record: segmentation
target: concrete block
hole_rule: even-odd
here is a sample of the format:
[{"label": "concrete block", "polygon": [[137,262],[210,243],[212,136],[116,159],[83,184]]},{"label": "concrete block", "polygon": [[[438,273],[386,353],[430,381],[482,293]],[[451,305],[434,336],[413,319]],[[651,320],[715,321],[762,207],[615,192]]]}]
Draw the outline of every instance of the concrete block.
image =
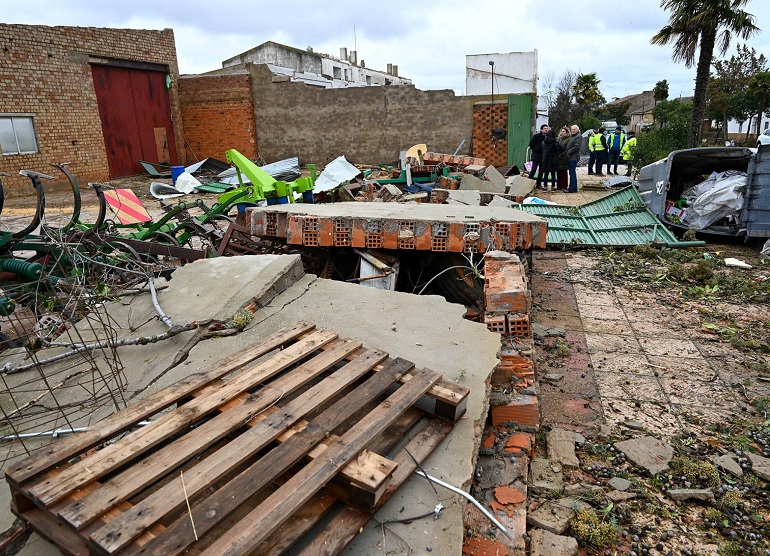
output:
[{"label": "concrete block", "polygon": [[559,535],[567,530],[571,522],[576,516],[576,510],[586,506],[579,499],[570,497],[557,500],[550,500],[545,502],[534,511],[529,513],[527,517],[527,523],[532,527],[542,529],[550,532]]},{"label": "concrete block", "polygon": [[561,465],[544,458],[537,458],[531,461],[528,485],[529,489],[536,494],[545,494],[562,491],[563,487],[563,474]]},{"label": "concrete block", "polygon": [[645,469],[653,476],[668,469],[668,465],[674,454],[673,448],[668,443],[650,436],[632,439],[615,443],[615,448],[623,452],[628,459],[637,466]]},{"label": "concrete block", "polygon": [[721,469],[737,477],[743,477],[743,470],[736,460],[736,456],[732,453],[728,453],[720,456],[711,456],[710,461],[715,465]]},{"label": "concrete block", "polygon": [[531,541],[531,556],[572,556],[577,554],[578,544],[576,540],[572,537],[557,535],[549,531],[541,529],[534,529],[530,531]]},{"label": "concrete block", "polygon": [[770,459],[753,453],[747,453],[747,456],[752,466],[752,472],[757,476],[765,480],[770,481]]},{"label": "concrete block", "polygon": [[556,428],[548,432],[547,439],[547,446],[549,459],[558,462],[567,467],[576,468],[579,466],[579,461],[576,455],[575,448],[575,436],[574,432]]},{"label": "concrete block", "polygon": [[707,501],[713,501],[714,497],[713,492],[709,489],[672,489],[665,492],[669,497],[676,501],[692,500]]}]

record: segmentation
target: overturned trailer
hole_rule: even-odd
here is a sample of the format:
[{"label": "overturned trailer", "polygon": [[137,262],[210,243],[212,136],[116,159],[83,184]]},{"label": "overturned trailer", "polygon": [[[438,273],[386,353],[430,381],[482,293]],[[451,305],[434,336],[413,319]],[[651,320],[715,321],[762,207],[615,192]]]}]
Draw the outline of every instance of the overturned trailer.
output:
[{"label": "overturned trailer", "polygon": [[[683,229],[693,228],[700,232],[722,235],[753,237],[770,237],[770,146],[761,146],[758,150],[742,147],[714,147],[686,149],[672,152],[668,157],[642,168],[639,177],[639,193],[648,207],[660,220],[673,227]],[[712,179],[716,184],[719,180],[740,177],[745,173],[745,182],[728,184],[729,188],[714,187],[710,189],[698,186]],[[708,222],[709,226],[698,226],[693,224]],[[697,199],[700,206],[694,206],[693,199]]]}]

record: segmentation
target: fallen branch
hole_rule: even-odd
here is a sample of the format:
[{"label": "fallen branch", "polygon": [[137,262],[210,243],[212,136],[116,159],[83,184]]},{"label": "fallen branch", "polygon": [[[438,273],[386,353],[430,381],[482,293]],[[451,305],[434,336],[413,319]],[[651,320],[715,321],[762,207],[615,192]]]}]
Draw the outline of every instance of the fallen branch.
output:
[{"label": "fallen branch", "polygon": [[108,348],[115,348],[130,345],[145,345],[154,343],[168,339],[186,331],[196,329],[201,325],[197,321],[192,323],[181,325],[174,325],[167,331],[161,334],[150,336],[144,336],[115,340],[107,340],[85,344],[68,344],[63,346],[72,350],[45,359],[22,365],[14,366],[9,363],[5,364],[0,370],[0,374],[13,374],[25,371],[43,365],[63,360],[76,355],[94,350]]}]

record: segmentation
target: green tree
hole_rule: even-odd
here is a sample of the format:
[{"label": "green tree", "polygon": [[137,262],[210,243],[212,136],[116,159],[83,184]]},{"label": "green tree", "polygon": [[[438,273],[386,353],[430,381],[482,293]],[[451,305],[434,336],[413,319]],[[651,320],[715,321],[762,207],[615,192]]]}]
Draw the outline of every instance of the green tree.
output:
[{"label": "green tree", "polygon": [[755,17],[742,9],[750,0],[661,0],[661,8],[670,12],[669,21],[651,40],[651,44],[664,45],[672,43],[674,47],[672,57],[675,62],[684,62],[688,68],[696,64],[696,51],[698,54],[689,143],[690,147],[699,144],[706,107],[706,95],[714,49],[718,46],[721,57],[728,51],[732,34],[747,39],[759,30],[755,23]]},{"label": "green tree", "polygon": [[607,119],[616,121],[617,125],[624,126],[628,125],[630,122],[630,118],[627,113],[631,105],[631,101],[625,101],[617,104],[609,104],[604,107],[604,112],[607,116]]},{"label": "green tree", "polygon": [[768,107],[767,101],[770,90],[770,72],[766,71],[760,71],[753,76],[749,82],[749,93],[757,99],[758,107],[755,130],[757,135],[759,135],[762,118]]},{"label": "green tree", "polygon": [[722,130],[725,134],[728,122],[732,119],[742,122],[749,120],[746,133],[747,140],[751,124],[751,120],[757,112],[757,99],[749,93],[749,85],[753,76],[758,73],[767,69],[767,60],[763,54],[758,55],[755,49],[739,44],[734,55],[727,59],[714,61],[713,65],[714,69],[707,91],[709,116],[720,121]]},{"label": "green tree", "polygon": [[591,109],[604,102],[604,98],[599,91],[599,87],[600,81],[597,77],[597,73],[591,73],[587,74],[582,74],[578,75],[573,86],[573,93],[575,100],[583,115],[590,111]]},{"label": "green tree", "polygon": [[636,146],[632,151],[632,167],[637,169],[667,157],[673,151],[682,149],[688,146],[692,109],[692,103],[684,103],[677,99],[672,101],[663,101],[657,104],[652,111],[656,124],[650,131],[638,133]]},{"label": "green tree", "polygon": [[669,95],[669,86],[668,81],[664,79],[656,83],[653,91],[655,104],[659,103],[658,102],[667,100]]}]

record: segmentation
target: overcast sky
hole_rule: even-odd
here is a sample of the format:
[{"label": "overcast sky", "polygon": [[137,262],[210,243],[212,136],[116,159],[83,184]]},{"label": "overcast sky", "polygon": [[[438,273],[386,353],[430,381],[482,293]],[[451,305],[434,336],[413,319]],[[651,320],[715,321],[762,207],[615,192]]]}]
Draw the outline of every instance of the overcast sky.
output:
[{"label": "overcast sky", "polygon": [[[25,0],[0,0],[0,21],[7,23],[160,29],[168,27],[174,29],[180,73],[199,73],[219,68],[223,60],[269,40],[300,48],[313,47],[315,51],[338,56],[340,47],[356,50],[369,68],[384,70],[389,62],[398,65],[400,75],[410,78],[419,89],[454,89],[459,95],[465,92],[465,54],[501,53],[537,50],[540,79],[552,71],[558,76],[569,69],[583,73],[596,72],[601,82],[600,90],[608,100],[652,89],[658,80],[668,79],[671,98],[692,95],[694,70],[671,62],[671,46],[652,46],[649,39],[668,22],[668,14],[660,9],[660,0],[633,0],[594,4],[576,0],[440,0],[423,4],[401,0],[366,2],[354,0],[302,1],[188,0],[184,2],[160,0]],[[757,25],[764,29],[746,43],[770,58],[770,0],[749,0],[745,9],[756,16]]]}]

